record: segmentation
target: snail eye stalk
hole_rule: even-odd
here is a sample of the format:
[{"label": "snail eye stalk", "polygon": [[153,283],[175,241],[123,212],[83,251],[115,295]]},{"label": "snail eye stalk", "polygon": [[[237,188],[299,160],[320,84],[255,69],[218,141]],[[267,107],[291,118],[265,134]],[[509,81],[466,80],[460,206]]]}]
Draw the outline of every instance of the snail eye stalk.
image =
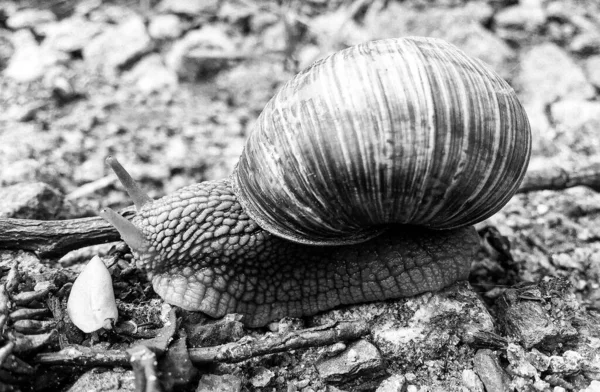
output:
[{"label": "snail eye stalk", "polygon": [[109,155],[106,159],[106,163],[110,166],[117,176],[129,195],[138,211],[145,205],[153,201],[140,187],[137,183],[123,167],[118,161],[117,159]]},{"label": "snail eye stalk", "polygon": [[106,220],[115,227],[120,234],[122,238],[133,251],[140,253],[144,251],[148,248],[148,244],[143,232],[131,222],[110,208],[104,208],[99,212],[100,216]]}]

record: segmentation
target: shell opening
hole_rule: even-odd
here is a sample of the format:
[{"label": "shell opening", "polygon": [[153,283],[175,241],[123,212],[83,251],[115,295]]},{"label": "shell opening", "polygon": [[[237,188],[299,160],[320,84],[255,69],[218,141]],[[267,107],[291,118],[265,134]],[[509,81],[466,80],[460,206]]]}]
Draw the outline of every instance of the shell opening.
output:
[{"label": "shell opening", "polygon": [[117,176],[129,195],[138,211],[146,204],[152,202],[152,200],[140,187],[136,182],[117,160],[117,159],[109,155],[106,159],[106,163],[110,166]]}]

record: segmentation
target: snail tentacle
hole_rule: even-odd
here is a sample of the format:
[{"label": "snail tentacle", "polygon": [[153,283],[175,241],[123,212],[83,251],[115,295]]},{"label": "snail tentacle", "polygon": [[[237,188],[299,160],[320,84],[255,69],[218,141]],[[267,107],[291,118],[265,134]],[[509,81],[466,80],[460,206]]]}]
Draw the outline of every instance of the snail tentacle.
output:
[{"label": "snail tentacle", "polygon": [[128,220],[110,208],[104,208],[98,214],[114,226],[120,234],[122,238],[133,251],[141,253],[148,250],[148,244],[144,235],[141,230]]},{"label": "snail tentacle", "polygon": [[106,162],[111,168],[115,173],[129,195],[138,211],[145,205],[152,202],[152,198],[151,198],[141,189],[137,183],[124,168],[118,161],[117,159],[111,156],[106,157]]}]

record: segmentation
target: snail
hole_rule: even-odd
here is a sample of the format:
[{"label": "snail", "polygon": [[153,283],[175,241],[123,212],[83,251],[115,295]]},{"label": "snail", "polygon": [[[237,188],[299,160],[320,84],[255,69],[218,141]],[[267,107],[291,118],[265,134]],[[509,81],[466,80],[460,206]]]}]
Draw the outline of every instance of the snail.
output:
[{"label": "snail", "polygon": [[283,86],[269,102],[257,120],[231,177],[192,185],[157,200],[150,199],[113,157],[107,159],[133,200],[137,211],[131,221],[107,208],[100,214],[115,226],[130,247],[138,265],[149,273],[155,291],[168,303],[216,317],[239,312],[248,326],[257,327],[284,316],[303,317],[342,305],[402,297],[440,289],[468,277],[471,260],[480,241],[473,225],[499,211],[516,192],[527,168],[532,144],[528,119],[512,88],[485,64],[468,56],[454,46],[439,39],[409,37],[368,42],[339,51],[303,70]]}]

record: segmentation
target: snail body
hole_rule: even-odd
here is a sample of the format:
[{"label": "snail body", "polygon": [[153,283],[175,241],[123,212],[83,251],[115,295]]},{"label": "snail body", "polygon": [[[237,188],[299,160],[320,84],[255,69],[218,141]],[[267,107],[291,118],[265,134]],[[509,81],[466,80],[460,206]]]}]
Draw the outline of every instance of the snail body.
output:
[{"label": "snail body", "polygon": [[279,317],[310,315],[339,305],[407,296],[439,289],[468,276],[470,261],[479,244],[473,225],[497,212],[517,190],[528,163],[531,139],[527,117],[509,85],[479,61],[470,58],[453,46],[437,39],[405,38],[370,42],[335,53],[298,74],[267,104],[249,138],[236,169],[229,179],[196,184],[154,201],[145,196],[115,160],[109,160],[139,209],[131,222],[108,210],[102,214],[116,226],[141,266],[150,273],[155,290],[169,303],[218,317],[231,312],[244,314],[247,325],[259,326]]}]

